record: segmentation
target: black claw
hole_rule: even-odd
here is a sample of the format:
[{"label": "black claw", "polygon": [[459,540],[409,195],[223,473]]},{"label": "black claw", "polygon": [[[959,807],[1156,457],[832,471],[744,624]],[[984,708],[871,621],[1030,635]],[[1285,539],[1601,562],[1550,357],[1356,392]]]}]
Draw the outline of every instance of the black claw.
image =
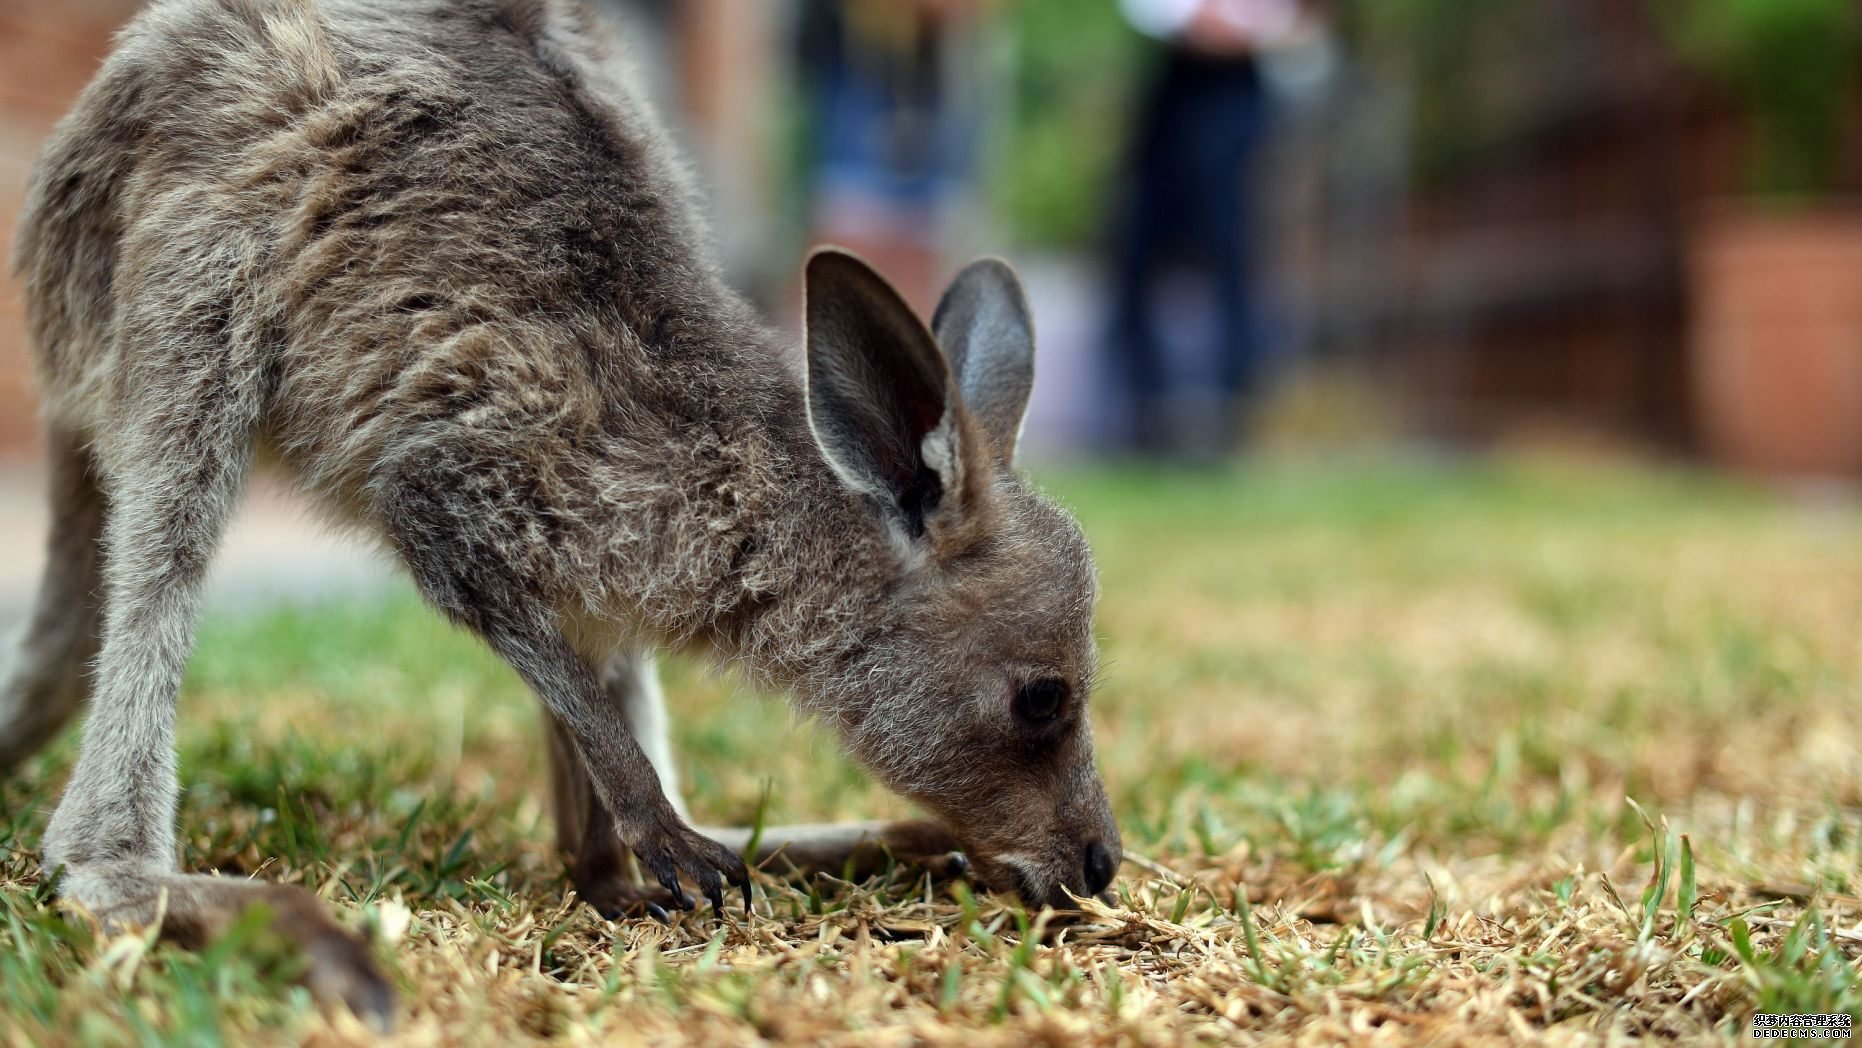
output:
[{"label": "black claw", "polygon": [[675,869],[669,863],[662,869],[656,866],[655,873],[659,882],[672,898],[673,909],[690,910],[695,907],[680,885]]},{"label": "black claw", "polygon": [[744,876],[733,883],[742,890],[744,902],[744,914],[747,921],[753,916],[752,899],[752,886],[748,877]]},{"label": "black claw", "polygon": [[722,919],[724,912],[724,904],[722,886],[714,881],[708,887],[708,895],[714,914],[717,918]]},{"label": "black claw", "polygon": [[671,923],[670,916],[664,908],[657,903],[649,902],[645,903],[648,914],[654,919],[664,925],[670,926]]},{"label": "black claw", "polygon": [[656,857],[650,860],[642,860],[654,876],[662,885],[666,884],[669,878],[675,877],[675,871],[671,863],[663,858]]}]

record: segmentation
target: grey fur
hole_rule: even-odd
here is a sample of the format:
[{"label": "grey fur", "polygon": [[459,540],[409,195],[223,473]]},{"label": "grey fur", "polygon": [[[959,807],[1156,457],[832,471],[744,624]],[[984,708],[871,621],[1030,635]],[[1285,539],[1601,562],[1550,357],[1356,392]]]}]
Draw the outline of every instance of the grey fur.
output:
[{"label": "grey fur", "polygon": [[[576,0],[158,0],[134,21],[39,160],[17,242],[53,447],[60,528],[25,658],[0,702],[0,766],[16,761],[53,731],[84,691],[83,664],[103,622],[82,756],[43,843],[46,864],[65,867],[64,893],[113,923],[146,923],[163,911],[182,937],[209,935],[249,901],[268,901],[318,963],[312,982],[368,1011],[387,999],[378,973],[314,902],[282,887],[175,873],[174,695],[191,645],[201,578],[261,447],[332,518],[390,546],[432,604],[488,641],[538,693],[549,718],[561,840],[583,893],[605,908],[627,901],[616,861],[624,842],[675,899],[682,878],[710,896],[744,876],[741,833],[694,831],[677,802],[647,650],[708,651],[837,728],[856,757],[942,823],[776,835],[796,854],[821,860],[874,839],[927,853],[960,842],[986,882],[1046,903],[1106,886],[1119,841],[1095,768],[1085,705],[1093,666],[1091,558],[1077,525],[1008,470],[1032,364],[1025,303],[997,269],[960,281],[938,334],[963,348],[958,369],[884,281],[851,255],[822,253],[809,264],[809,392],[783,362],[783,349],[718,275],[679,164],[592,14]],[[1034,679],[1063,681],[1071,696],[1053,722],[1032,726],[1016,713],[1017,690]]]},{"label": "grey fur", "polygon": [[47,567],[32,618],[20,643],[20,651],[27,654],[0,692],[0,769],[13,767],[44,745],[76,711],[88,692],[88,675],[101,638],[102,543],[105,507],[89,453],[67,434],[55,429],[47,433],[50,510],[54,523],[47,545]]}]

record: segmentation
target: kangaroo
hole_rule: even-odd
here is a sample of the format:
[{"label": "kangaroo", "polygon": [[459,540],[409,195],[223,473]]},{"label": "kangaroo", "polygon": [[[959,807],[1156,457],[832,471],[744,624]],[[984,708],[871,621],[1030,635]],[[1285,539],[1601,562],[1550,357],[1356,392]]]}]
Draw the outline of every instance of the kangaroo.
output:
[{"label": "kangaroo", "polygon": [[[798,861],[831,865],[872,844],[926,857],[959,848],[982,883],[1043,906],[1106,890],[1121,860],[1120,838],[1095,766],[1087,706],[1094,668],[1092,557],[1076,522],[1021,481],[1011,465],[1033,378],[1033,332],[1023,291],[1005,263],[983,260],[958,274],[927,327],[861,259],[824,248],[805,263],[803,368],[720,277],[682,167],[596,16],[576,0],[156,0],[130,24],[37,163],[16,244],[41,384],[54,516],[49,563],[18,665],[0,694],[0,770],[19,764],[88,699],[80,757],[43,838],[42,862],[63,895],[114,927],[155,924],[181,943],[206,941],[255,903],[306,953],[311,989],[371,1016],[390,1015],[394,996],[363,946],[302,889],[177,870],[175,697],[193,640],[203,575],[258,455],[276,463],[324,514],[391,549],[428,602],[497,651],[536,694],[546,715],[559,840],[577,893],[610,916],[635,905],[694,907],[689,882],[721,913],[726,883],[750,892],[743,830],[695,830],[678,793],[653,652],[703,652],[831,726],[872,775],[927,810],[929,822],[778,829],[767,842]],[[626,849],[658,886],[627,883]]]}]

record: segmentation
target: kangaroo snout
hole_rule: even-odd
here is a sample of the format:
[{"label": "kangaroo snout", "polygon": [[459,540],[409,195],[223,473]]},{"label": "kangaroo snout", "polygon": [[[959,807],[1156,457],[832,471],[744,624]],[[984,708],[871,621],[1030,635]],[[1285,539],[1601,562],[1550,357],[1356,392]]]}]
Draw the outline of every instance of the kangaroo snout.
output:
[{"label": "kangaroo snout", "polygon": [[[1075,776],[1060,805],[1044,804],[1040,795],[1053,787],[1028,790],[1029,782],[998,790],[990,803],[956,830],[957,839],[963,843],[977,879],[992,891],[1016,894],[1029,907],[1077,908],[1073,897],[1099,897],[1111,887],[1123,859],[1122,839],[1096,774],[1088,767]],[[1025,803],[1014,803],[1019,792]]]},{"label": "kangaroo snout", "polygon": [[1100,841],[1090,841],[1086,846],[1084,856],[1084,882],[1088,893],[1096,895],[1108,889],[1119,865],[1122,861],[1122,844],[1115,838],[1109,846]]},{"label": "kangaroo snout", "polygon": [[1030,849],[1024,839],[1020,848],[992,851],[984,844],[974,849],[969,857],[979,879],[993,891],[1016,894],[1029,907],[1051,906],[1060,909],[1075,909],[1074,897],[1098,897],[1109,889],[1123,858],[1122,844],[1115,826],[1108,825],[1074,834],[1053,834],[1045,847]]}]

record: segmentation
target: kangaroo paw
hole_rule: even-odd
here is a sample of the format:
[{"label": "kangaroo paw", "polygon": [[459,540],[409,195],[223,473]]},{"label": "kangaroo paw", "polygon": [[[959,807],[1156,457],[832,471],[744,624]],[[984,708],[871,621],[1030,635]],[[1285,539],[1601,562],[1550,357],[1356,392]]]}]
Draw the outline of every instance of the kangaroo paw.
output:
[{"label": "kangaroo paw", "polygon": [[680,884],[681,877],[692,880],[711,903],[715,914],[721,917],[724,909],[723,889],[726,882],[741,889],[746,909],[751,905],[752,891],[747,867],[736,851],[688,827],[669,811],[668,816],[633,832],[628,843],[645,871],[651,874],[672,896],[680,909],[693,909],[696,905],[684,892]]},{"label": "kangaroo paw", "polygon": [[361,938],[336,922],[316,895],[300,887],[213,876],[149,872],[145,869],[80,868],[67,870],[60,889],[67,899],[92,913],[109,930],[147,927],[159,922],[161,937],[186,948],[198,949],[225,933],[256,906],[269,913],[272,929],[300,952],[305,967],[300,980],[326,1005],[339,1003],[375,1028],[383,1031],[393,1024],[396,994]]}]

